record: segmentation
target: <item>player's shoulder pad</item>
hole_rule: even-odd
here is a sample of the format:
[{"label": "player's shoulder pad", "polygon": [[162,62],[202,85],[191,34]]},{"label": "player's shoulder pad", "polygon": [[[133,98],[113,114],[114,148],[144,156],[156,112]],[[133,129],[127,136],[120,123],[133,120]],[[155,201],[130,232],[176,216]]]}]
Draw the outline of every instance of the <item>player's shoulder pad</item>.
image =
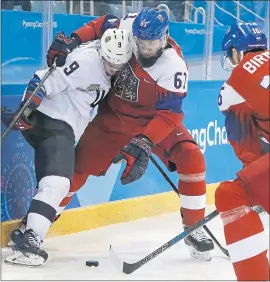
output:
[{"label": "player's shoulder pad", "polygon": [[218,104],[220,111],[225,111],[229,109],[232,106],[245,102],[245,99],[238,94],[230,85],[225,82],[222,87],[220,91],[220,93],[218,97]]},{"label": "player's shoulder pad", "polygon": [[170,48],[172,49],[166,49],[162,54],[153,67],[145,69],[150,75],[157,83],[160,87],[173,92],[177,92],[186,93],[187,91],[188,73],[188,69],[186,64],[182,57],[177,54],[176,49]]}]

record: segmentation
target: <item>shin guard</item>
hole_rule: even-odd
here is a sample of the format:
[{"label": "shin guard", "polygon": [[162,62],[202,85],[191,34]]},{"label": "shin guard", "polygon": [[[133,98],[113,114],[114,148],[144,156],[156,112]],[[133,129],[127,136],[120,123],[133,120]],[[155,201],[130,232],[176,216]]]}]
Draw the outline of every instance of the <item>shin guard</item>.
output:
[{"label": "shin guard", "polygon": [[172,150],[170,160],[175,163],[180,178],[179,180],[178,187],[180,195],[181,203],[181,211],[183,215],[184,223],[186,226],[190,226],[200,220],[204,217],[206,201],[206,195],[205,172],[205,164],[203,156],[199,148],[196,144],[189,142],[178,143]]},{"label": "shin guard", "polygon": [[257,213],[250,208],[250,203],[248,194],[238,181],[232,182],[222,182],[215,192],[216,207],[219,212],[224,225],[224,231],[230,257],[233,264],[234,270],[238,280],[261,280],[265,281],[269,279],[269,267],[268,260],[266,255],[267,251],[267,240],[262,223]]}]

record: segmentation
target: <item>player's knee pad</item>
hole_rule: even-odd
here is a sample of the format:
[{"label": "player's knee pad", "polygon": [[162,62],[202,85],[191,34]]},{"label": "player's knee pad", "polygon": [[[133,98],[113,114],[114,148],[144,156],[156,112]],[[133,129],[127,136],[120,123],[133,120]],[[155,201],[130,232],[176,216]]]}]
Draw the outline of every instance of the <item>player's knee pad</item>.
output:
[{"label": "player's knee pad", "polygon": [[179,142],[181,143],[176,144],[174,148],[172,150],[170,154],[170,160],[176,164],[177,169],[178,173],[183,174],[194,174],[201,173],[205,174],[205,163],[203,155],[200,150],[198,146],[194,143],[190,142]]},{"label": "player's knee pad", "polygon": [[72,193],[74,193],[78,191],[85,183],[88,177],[88,174],[79,173],[75,171],[73,177],[71,185],[69,192]]},{"label": "player's knee pad", "polygon": [[198,146],[191,142],[181,142],[176,145],[173,149],[171,156],[171,160],[176,164],[177,171],[179,175],[181,184],[179,184],[179,193],[186,195],[191,195],[196,196],[204,194],[206,189],[205,184],[205,163],[204,158]]},{"label": "player's knee pad", "polygon": [[248,196],[243,186],[237,181],[226,181],[221,183],[218,187],[215,192],[215,204],[219,212],[224,212],[232,210],[237,208],[241,206],[248,206],[250,205]]},{"label": "player's knee pad", "polygon": [[88,175],[87,174],[83,174],[76,172],[75,172],[73,176],[73,178],[71,186],[68,192],[60,203],[59,207],[57,210],[57,214],[60,214],[64,209],[70,202],[71,201],[73,196],[85,183],[88,177]]},{"label": "player's knee pad", "polygon": [[270,175],[269,171],[270,171],[269,163],[270,153],[268,153],[248,165],[241,170],[237,174],[246,191],[251,198],[255,204],[261,204],[265,210],[269,213],[269,196],[270,198],[269,191],[270,183],[269,179]]},{"label": "player's knee pad", "polygon": [[223,222],[224,226],[230,223],[234,222],[238,220],[249,213],[253,212],[250,206],[249,198],[244,188],[237,179],[236,181],[230,182],[231,181],[222,182],[216,190],[215,195],[215,204],[217,209],[220,213],[220,216]]},{"label": "player's knee pad", "polygon": [[58,207],[63,198],[66,196],[69,191],[70,185],[70,180],[67,178],[59,176],[46,176],[41,179],[39,183],[39,189],[37,195],[35,196],[35,200],[43,201],[51,206],[52,206],[56,211]]}]

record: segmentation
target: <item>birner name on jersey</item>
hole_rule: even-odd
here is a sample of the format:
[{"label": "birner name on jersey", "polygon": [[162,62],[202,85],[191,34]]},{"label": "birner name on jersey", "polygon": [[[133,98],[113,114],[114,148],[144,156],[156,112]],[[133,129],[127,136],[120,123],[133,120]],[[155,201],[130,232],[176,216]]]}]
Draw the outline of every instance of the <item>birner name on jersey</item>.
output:
[{"label": "birner name on jersey", "polygon": [[243,67],[246,70],[251,74],[253,74],[257,70],[265,63],[269,61],[270,56],[269,51],[267,51],[261,54],[257,55],[256,55],[251,59],[244,64]]}]

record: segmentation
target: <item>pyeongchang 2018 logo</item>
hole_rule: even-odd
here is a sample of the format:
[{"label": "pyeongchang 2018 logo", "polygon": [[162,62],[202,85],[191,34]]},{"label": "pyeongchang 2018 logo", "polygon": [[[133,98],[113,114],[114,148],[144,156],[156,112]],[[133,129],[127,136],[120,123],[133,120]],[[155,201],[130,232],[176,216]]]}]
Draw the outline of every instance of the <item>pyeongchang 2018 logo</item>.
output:
[{"label": "pyeongchang 2018 logo", "polygon": [[185,28],[185,33],[188,35],[202,35],[206,34],[206,33],[205,29],[195,29],[197,28],[191,29]]},{"label": "pyeongchang 2018 logo", "polygon": [[53,25],[53,28],[57,28],[57,22],[47,22],[31,21],[27,21],[23,20],[22,22],[22,26],[25,28],[34,28],[32,29],[39,28],[44,28],[44,27],[49,25]]},{"label": "pyeongchang 2018 logo", "polygon": [[192,136],[199,146],[202,153],[205,153],[207,146],[211,147],[212,146],[225,145],[229,144],[228,140],[227,139],[227,134],[225,126],[221,127],[218,124],[217,120],[213,120],[215,121],[210,121],[207,126],[208,127],[197,129],[190,129],[188,130],[189,132]]}]

